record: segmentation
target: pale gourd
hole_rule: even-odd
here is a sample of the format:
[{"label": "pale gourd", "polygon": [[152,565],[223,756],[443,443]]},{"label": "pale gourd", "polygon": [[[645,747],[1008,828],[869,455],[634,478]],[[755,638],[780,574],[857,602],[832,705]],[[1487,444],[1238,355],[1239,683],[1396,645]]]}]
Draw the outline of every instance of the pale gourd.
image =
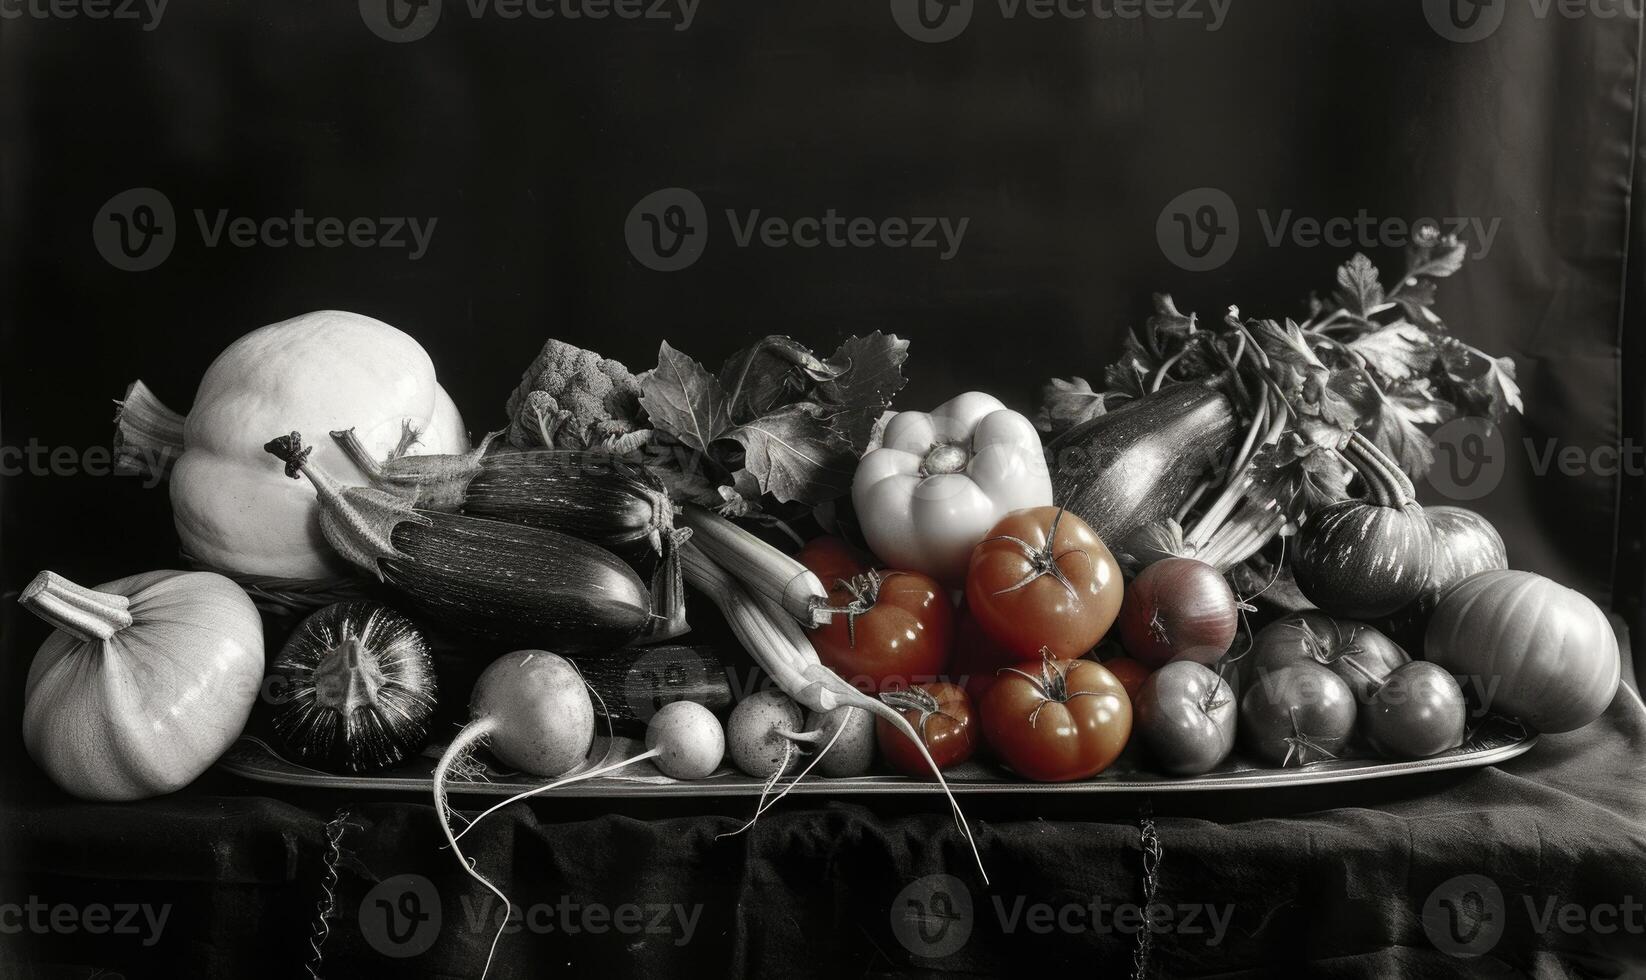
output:
[{"label": "pale gourd", "polygon": [[[123,410],[121,438],[181,428],[182,446],[170,473],[170,492],[177,529],[184,554],[207,567],[244,575],[303,580],[327,579],[347,574],[347,564],[335,556],[322,538],[315,496],[286,477],[262,449],[271,432],[354,430],[366,451],[379,460],[401,449],[411,454],[445,454],[466,452],[469,442],[460,413],[438,382],[429,355],[411,336],[381,321],[355,313],[322,310],[260,328],[229,345],[206,371],[186,420],[169,413],[138,382]],[[327,469],[342,485],[367,485],[370,479],[342,452],[328,454]],[[401,445],[407,429],[418,433],[415,443]]]},{"label": "pale gourd", "polygon": [[212,765],[241,733],[262,684],[264,654],[261,619],[244,591],[224,576],[205,572],[158,571],[122,578],[89,590],[51,572],[41,572],[19,596],[21,605],[57,628],[40,647],[29,670],[24,694],[23,737],[29,756],[66,792],[88,800],[135,800],[168,793],[186,786]]}]

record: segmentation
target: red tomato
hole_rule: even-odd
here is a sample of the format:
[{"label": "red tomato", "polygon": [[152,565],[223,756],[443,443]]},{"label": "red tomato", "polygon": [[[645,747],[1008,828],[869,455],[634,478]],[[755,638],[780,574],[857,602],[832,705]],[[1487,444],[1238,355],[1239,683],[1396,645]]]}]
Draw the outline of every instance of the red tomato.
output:
[{"label": "red tomato", "polygon": [[[975,752],[977,737],[972,701],[964,689],[952,683],[937,682],[922,684],[883,696],[921,735],[929,753],[939,769],[946,770],[967,761]],[[907,735],[882,718],[876,718],[878,742],[884,757],[898,771],[914,777],[935,778],[921,753]]]},{"label": "red tomato", "polygon": [[831,622],[810,632],[809,636],[821,662],[858,688],[876,693],[939,679],[947,669],[954,645],[954,613],[947,591],[933,579],[921,573],[867,571],[848,580],[839,580],[830,593],[831,606],[852,611],[836,615]]},{"label": "red tomato", "polygon": [[1139,692],[1151,673],[1150,669],[1137,660],[1127,657],[1115,657],[1101,663],[1122,682],[1130,700],[1135,703]]},{"label": "red tomato", "polygon": [[824,536],[811,540],[796,555],[797,560],[816,575],[827,589],[833,589],[839,581],[851,579],[875,566],[872,559],[840,537]]},{"label": "red tomato", "polygon": [[1027,661],[1002,671],[981,704],[982,726],[986,740],[998,757],[1023,777],[1044,782],[1061,782],[1087,778],[1104,770],[1121,754],[1131,734],[1132,708],[1121,682],[1105,666],[1089,660],[1057,661],[1048,656],[1038,661]]},{"label": "red tomato", "polygon": [[1043,648],[1063,661],[1079,657],[1098,643],[1114,623],[1122,602],[1123,585],[1119,567],[1107,547],[1081,518],[1059,508],[1047,506],[1016,511],[1001,519],[972,553],[966,585],[967,604],[985,633],[1020,660],[1038,659]]}]

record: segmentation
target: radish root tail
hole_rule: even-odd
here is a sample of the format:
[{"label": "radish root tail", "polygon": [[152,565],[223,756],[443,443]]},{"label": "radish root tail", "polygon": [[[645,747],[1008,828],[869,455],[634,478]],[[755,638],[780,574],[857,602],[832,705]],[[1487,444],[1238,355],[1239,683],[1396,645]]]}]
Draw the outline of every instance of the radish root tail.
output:
[{"label": "radish root tail", "polygon": [[898,711],[876,699],[869,698],[865,707],[873,706],[870,710],[890,722],[912,741],[933,773],[950,804],[957,824],[973,856],[985,886],[989,885],[989,878],[983,864],[978,847],[962,810],[940,769],[912,724]]},{"label": "radish root tail", "polygon": [[778,766],[763,785],[755,814],[743,825],[733,831],[716,835],[716,840],[739,835],[752,827],[769,806],[767,800],[781,777],[788,769],[794,753],[798,750],[796,742],[790,741],[785,743],[783,756]]},{"label": "radish root tail", "polygon": [[464,857],[451,828],[450,817],[453,811],[447,798],[446,785],[449,772],[458,761],[471,755],[473,750],[492,731],[493,723],[490,718],[472,723],[461,730],[444,752],[435,770],[434,791],[442,832],[466,873],[504,903],[503,917],[493,938],[481,976],[481,980],[485,978],[495,955],[495,951],[512,912],[512,904],[504,893],[476,870],[472,859]]}]

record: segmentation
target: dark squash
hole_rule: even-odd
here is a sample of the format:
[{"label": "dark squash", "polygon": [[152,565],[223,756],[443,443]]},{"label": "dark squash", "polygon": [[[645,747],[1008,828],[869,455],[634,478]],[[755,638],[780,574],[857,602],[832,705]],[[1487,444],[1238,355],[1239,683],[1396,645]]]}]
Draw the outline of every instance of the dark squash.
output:
[{"label": "dark squash", "polygon": [[1203,475],[1224,464],[1234,448],[1240,430],[1233,405],[1223,393],[1201,385],[1184,383],[1167,386],[1119,409],[1078,425],[1046,447],[1052,472],[1055,502],[1081,517],[1106,544],[1124,551],[1128,540],[1141,529],[1175,515]]}]

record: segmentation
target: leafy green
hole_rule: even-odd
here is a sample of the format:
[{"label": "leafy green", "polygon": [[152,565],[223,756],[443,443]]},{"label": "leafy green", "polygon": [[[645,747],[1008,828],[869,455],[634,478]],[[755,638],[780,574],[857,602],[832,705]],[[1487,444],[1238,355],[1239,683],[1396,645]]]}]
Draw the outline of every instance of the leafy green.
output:
[{"label": "leafy green", "polygon": [[1095,392],[1084,378],[1074,377],[1068,380],[1052,378],[1043,386],[1041,407],[1034,424],[1043,432],[1064,431],[1107,412],[1106,397],[1103,393]]},{"label": "leafy green", "polygon": [[1463,413],[1496,420],[1523,407],[1512,360],[1487,354],[1449,334],[1433,309],[1437,282],[1461,270],[1467,249],[1455,236],[1423,235],[1407,250],[1400,278],[1386,281],[1369,256],[1354,254],[1337,270],[1333,292],[1310,297],[1306,321],[1244,318],[1236,306],[1219,322],[1205,327],[1162,294],[1142,328],[1128,333],[1117,358],[1103,369],[1104,390],[1095,391],[1081,378],[1051,380],[1044,385],[1037,425],[1051,437],[1171,383],[1191,383],[1219,387],[1234,403],[1249,431],[1230,464],[1208,478],[1175,529],[1163,526],[1150,540],[1160,547],[1203,558],[1225,568],[1258,558],[1266,541],[1303,521],[1313,510],[1347,498],[1356,472],[1343,451],[1356,435],[1415,478],[1425,473],[1434,461],[1433,427]]},{"label": "leafy green", "polygon": [[766,496],[780,504],[816,505],[838,498],[848,490],[856,461],[869,445],[879,419],[905,381],[902,374],[909,342],[879,332],[848,339],[826,360],[789,336],[769,336],[729,357],[716,374],[666,342],[660,346],[658,367],[639,376],[640,402],[655,433],[654,444],[668,453],[647,455],[676,500],[697,502],[735,516],[763,517]]},{"label": "leafy green", "polygon": [[866,450],[878,421],[895,394],[907,383],[901,372],[908,355],[909,342],[895,336],[876,333],[847,339],[825,363],[831,376],[817,381],[814,392],[817,401],[834,409],[829,424],[859,455]]},{"label": "leafy green", "polygon": [[744,468],[737,475],[748,474],[759,489],[782,503],[797,502],[812,505],[835,499],[848,491],[858,456],[847,441],[830,426],[828,410],[812,402],[794,403],[729,431],[726,436],[742,446]]},{"label": "leafy green", "polygon": [[1365,254],[1357,253],[1337,271],[1337,281],[1339,285],[1337,296],[1341,308],[1361,317],[1370,317],[1385,302],[1385,295],[1376,267]]},{"label": "leafy green", "polygon": [[653,426],[672,435],[686,446],[700,453],[708,452],[710,445],[723,434],[730,424],[727,396],[720,384],[697,362],[664,341],[660,346],[658,367],[640,377],[641,396],[640,403],[652,421]]},{"label": "leafy green", "polygon": [[1429,333],[1412,323],[1401,321],[1363,335],[1350,342],[1347,347],[1365,361],[1366,366],[1388,381],[1404,381],[1413,377],[1426,375],[1436,359],[1436,342]]}]

